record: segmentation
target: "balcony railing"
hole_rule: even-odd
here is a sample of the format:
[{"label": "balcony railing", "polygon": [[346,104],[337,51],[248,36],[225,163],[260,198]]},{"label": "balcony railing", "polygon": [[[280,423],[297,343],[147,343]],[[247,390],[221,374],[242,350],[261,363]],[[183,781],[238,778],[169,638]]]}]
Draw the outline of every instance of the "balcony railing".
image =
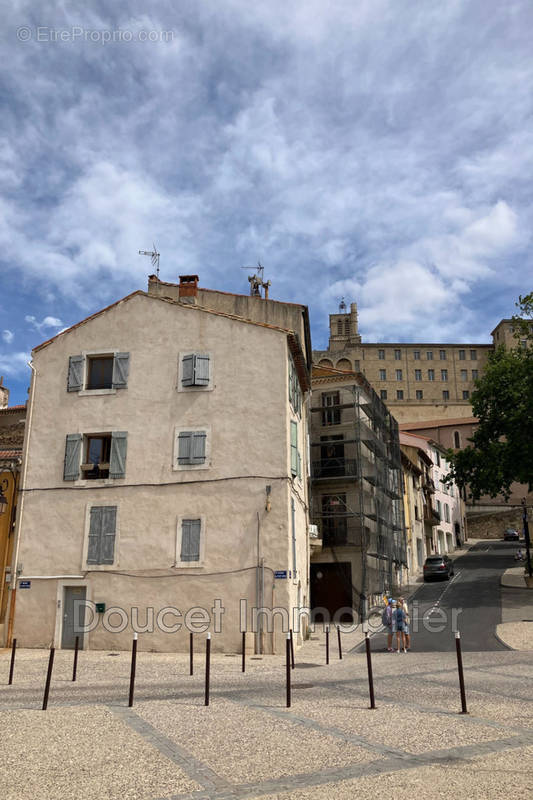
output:
[{"label": "balcony railing", "polygon": [[331,457],[318,460],[312,462],[312,479],[330,478],[353,477],[357,477],[357,463],[356,459],[348,459],[341,457]]}]

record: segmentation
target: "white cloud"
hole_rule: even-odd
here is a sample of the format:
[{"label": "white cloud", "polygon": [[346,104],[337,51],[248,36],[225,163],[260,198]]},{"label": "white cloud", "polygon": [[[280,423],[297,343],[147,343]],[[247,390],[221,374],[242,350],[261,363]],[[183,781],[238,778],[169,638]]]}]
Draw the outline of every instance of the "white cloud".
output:
[{"label": "white cloud", "polygon": [[27,365],[31,357],[29,353],[19,352],[15,352],[17,353],[5,354],[0,353],[0,374],[17,377],[22,376],[29,372],[29,368]]},{"label": "white cloud", "polygon": [[2,331],[2,340],[9,344],[13,342],[14,338],[14,334],[11,330],[6,329]]},{"label": "white cloud", "polygon": [[25,315],[25,321],[31,324],[31,326],[41,334],[43,334],[47,331],[56,328],[62,328],[63,322],[59,319],[52,316],[47,316],[40,322],[32,315]]}]

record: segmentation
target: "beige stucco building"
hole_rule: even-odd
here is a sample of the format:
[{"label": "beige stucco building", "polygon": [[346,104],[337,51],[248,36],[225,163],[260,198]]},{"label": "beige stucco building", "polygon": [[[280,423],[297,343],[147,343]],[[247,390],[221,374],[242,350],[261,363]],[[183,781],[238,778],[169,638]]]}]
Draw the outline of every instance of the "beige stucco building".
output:
[{"label": "beige stucco building", "polygon": [[[307,420],[310,354],[307,308],[256,297],[245,297],[199,289],[196,276],[183,276],[180,285],[165,284],[151,276],[148,293],[137,291],[35,348],[25,444],[26,469],[23,499],[19,506],[13,567],[19,576],[10,602],[15,605],[15,633],[20,645],[34,647],[72,647],[77,624],[76,609],[88,606],[83,647],[116,649],[130,647],[133,629],[139,631],[139,647],[159,651],[186,649],[190,631],[212,631],[214,649],[237,652],[241,645],[241,630],[246,629],[259,652],[279,651],[284,642],[283,617],[286,612],[290,627],[298,628],[290,614],[309,603],[308,567]],[[273,608],[279,609],[273,629],[267,617]],[[267,608],[256,621],[252,608]]]},{"label": "beige stucco building", "polygon": [[392,412],[399,423],[450,418],[471,417],[470,397],[477,378],[481,376],[489,354],[498,345],[513,339],[512,320],[502,320],[492,333],[492,343],[380,343],[364,342],[358,330],[357,305],[352,303],[349,312],[343,311],[329,316],[330,334],[327,350],[315,350],[313,354],[314,363],[343,370],[360,370]]}]

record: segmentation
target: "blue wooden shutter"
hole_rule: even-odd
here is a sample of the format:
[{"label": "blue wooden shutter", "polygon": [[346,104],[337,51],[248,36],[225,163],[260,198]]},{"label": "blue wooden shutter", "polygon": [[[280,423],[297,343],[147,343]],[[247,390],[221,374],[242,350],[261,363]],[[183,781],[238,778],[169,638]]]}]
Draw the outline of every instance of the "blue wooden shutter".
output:
[{"label": "blue wooden shutter", "polygon": [[80,460],[82,439],[82,435],[78,433],[74,434],[69,434],[66,436],[66,440],[64,464],[64,472],[63,479],[73,481],[79,479],[80,469]]},{"label": "blue wooden shutter", "polygon": [[201,520],[197,519],[182,520],[182,534],[180,560],[185,562],[200,561],[200,546]]},{"label": "blue wooden shutter", "polygon": [[119,431],[111,433],[111,446],[110,461],[109,478],[121,478],[125,477],[125,470],[127,447],[127,432]]},{"label": "blue wooden shutter", "polygon": [[84,357],[81,355],[78,355],[69,357],[69,367],[68,374],[67,389],[69,392],[80,391],[83,387],[83,377]]},{"label": "blue wooden shutter", "polygon": [[127,383],[129,371],[129,353],[117,353],[114,355],[113,366],[112,387],[116,389],[122,389],[127,388]]},{"label": "blue wooden shutter", "polygon": [[88,542],[87,564],[100,564],[101,535],[102,529],[102,507],[92,507],[90,511],[90,525]]},{"label": "blue wooden shutter", "polygon": [[193,385],[194,381],[194,355],[185,355],[182,360],[182,386],[189,386]]},{"label": "blue wooden shutter", "polygon": [[291,420],[291,472],[294,477],[298,474],[298,436],[297,423]]},{"label": "blue wooden shutter", "polygon": [[187,464],[191,463],[192,443],[193,432],[185,431],[179,433],[178,442],[178,464]]},{"label": "blue wooden shutter", "polygon": [[194,372],[194,384],[200,386],[209,384],[209,355],[195,355]]},{"label": "blue wooden shutter", "polygon": [[101,538],[100,563],[105,564],[113,564],[114,560],[114,556],[116,529],[116,516],[117,510],[116,506],[101,507],[102,514],[101,517]]},{"label": "blue wooden shutter", "polygon": [[195,431],[192,436],[192,454],[191,463],[196,464],[200,464],[205,462],[206,452],[206,431]]}]

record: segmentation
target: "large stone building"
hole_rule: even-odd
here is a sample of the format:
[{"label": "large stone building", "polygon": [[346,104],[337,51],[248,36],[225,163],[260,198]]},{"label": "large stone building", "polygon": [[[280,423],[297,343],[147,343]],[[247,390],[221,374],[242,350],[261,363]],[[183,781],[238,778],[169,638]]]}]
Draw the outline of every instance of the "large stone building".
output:
[{"label": "large stone building", "polygon": [[513,320],[502,320],[492,333],[493,343],[378,343],[364,342],[358,330],[357,305],[352,303],[349,312],[344,310],[329,316],[330,332],[328,350],[314,350],[313,357],[314,363],[339,369],[361,371],[400,423],[449,418],[471,417],[470,397],[477,378],[481,376],[489,354],[497,345],[513,343]]},{"label": "large stone building", "polygon": [[[236,652],[241,645],[241,629],[254,630],[258,652],[278,652],[284,644],[281,612],[271,625],[267,615],[275,607],[285,612],[289,626],[295,628],[293,610],[309,604],[308,568],[309,556],[307,473],[307,422],[310,356],[307,308],[257,297],[245,297],[199,289],[197,276],[182,276],[180,285],[164,284],[151,276],[148,293],[137,291],[33,349],[29,415],[24,448],[26,478],[17,520],[17,543],[12,562],[18,578],[11,594],[11,608],[16,608],[14,635],[26,646],[72,647],[88,600],[83,646],[95,649],[128,648],[134,628],[140,629],[140,648],[162,651],[185,649],[190,631],[213,631],[213,648]],[[254,606],[267,609],[257,620],[252,613]]]}]

